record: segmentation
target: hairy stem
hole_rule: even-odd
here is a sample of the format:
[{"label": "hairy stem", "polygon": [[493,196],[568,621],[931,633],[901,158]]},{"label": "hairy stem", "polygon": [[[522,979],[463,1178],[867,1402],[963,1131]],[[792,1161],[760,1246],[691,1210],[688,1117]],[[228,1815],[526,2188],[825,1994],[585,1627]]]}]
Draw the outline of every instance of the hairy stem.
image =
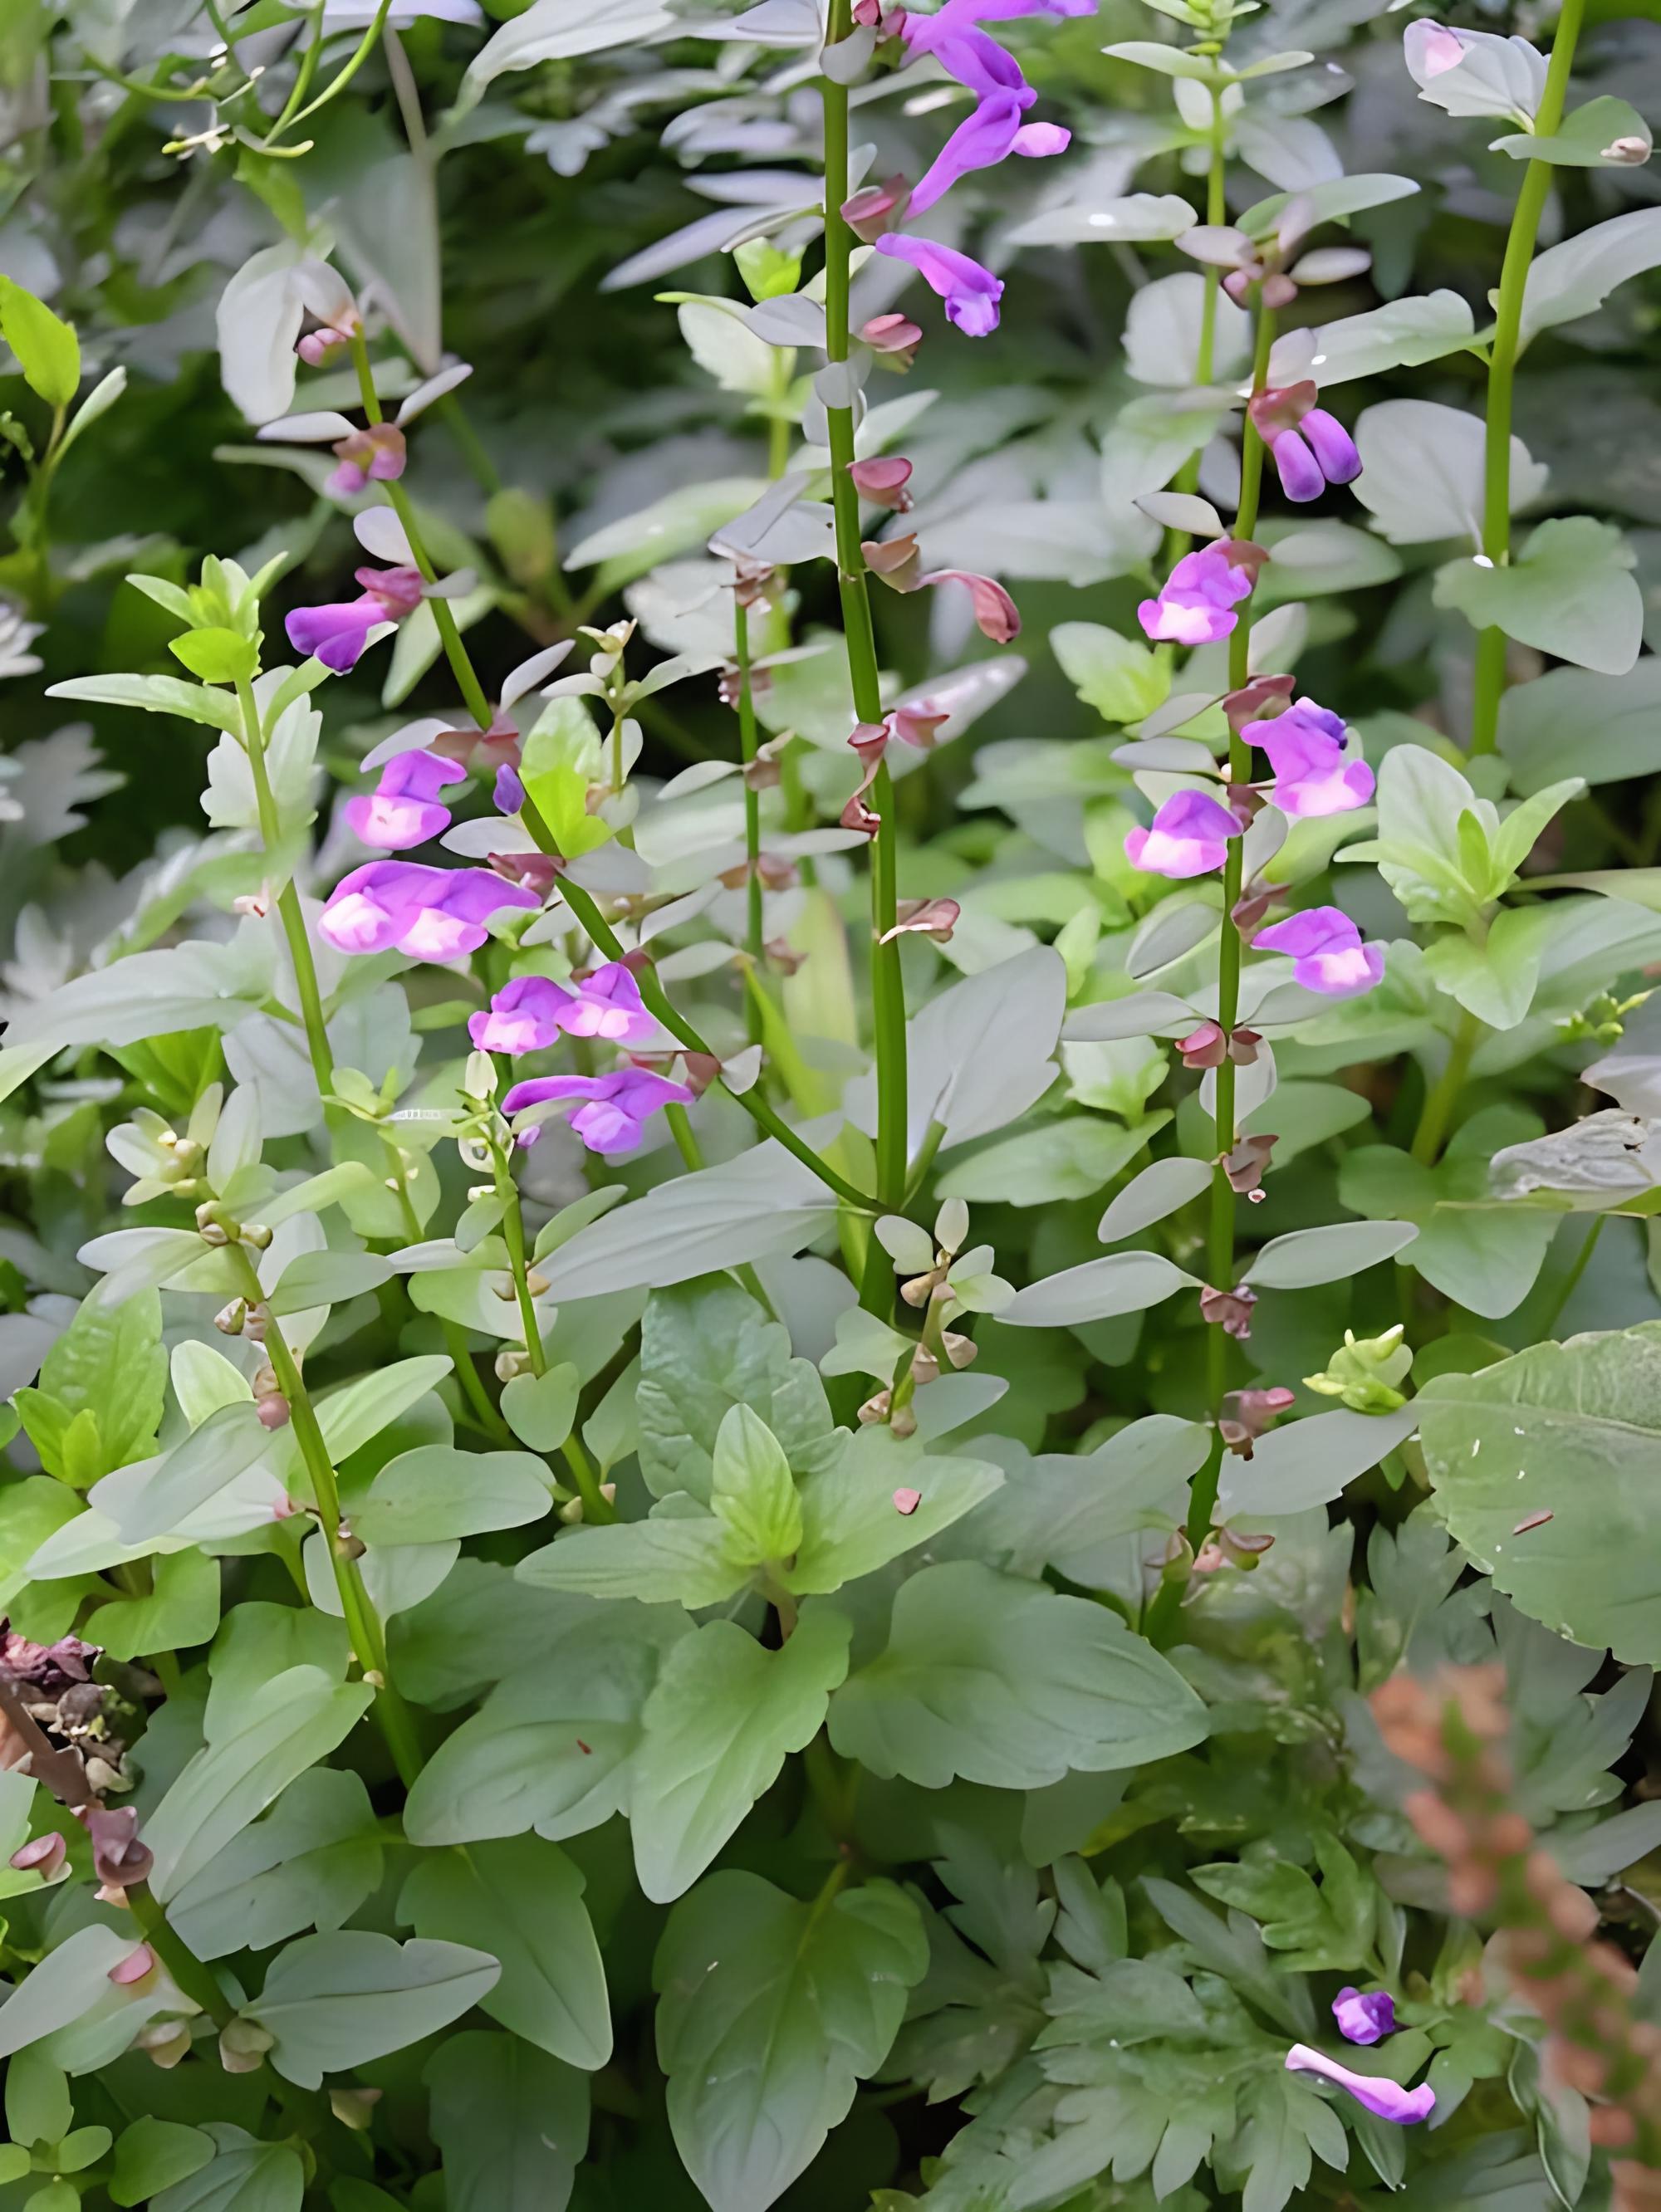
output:
[{"label": "hairy stem", "polygon": [[[764,957],[764,902],[759,866],[759,793],[747,771],[743,780],[746,855],[746,948],[753,972],[758,975]],[[748,609],[735,591],[733,614],[735,654],[739,685],[738,710],[742,759],[748,772],[757,758],[758,741],[752,688]],[[749,1026],[753,1042],[759,1042],[759,1016],[752,1003]]]},{"label": "hairy stem", "polygon": [[[1485,447],[1482,553],[1489,565],[1502,566],[1510,559],[1511,451],[1514,378],[1527,281],[1542,214],[1552,184],[1552,166],[1543,160],[1527,159],[1504,256],[1489,368]],[[1502,629],[1487,629],[1479,634],[1475,661],[1470,750],[1474,754],[1492,753],[1496,748],[1500,704],[1506,678],[1506,638]],[[1535,129],[1541,137],[1555,133],[1561,123],[1574,52],[1584,16],[1585,0],[1563,0]]]}]

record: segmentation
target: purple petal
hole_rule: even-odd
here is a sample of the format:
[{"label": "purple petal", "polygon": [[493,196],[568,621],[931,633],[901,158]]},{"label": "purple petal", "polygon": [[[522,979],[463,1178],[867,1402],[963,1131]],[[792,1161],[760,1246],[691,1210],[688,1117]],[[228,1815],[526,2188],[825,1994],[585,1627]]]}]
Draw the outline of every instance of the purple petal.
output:
[{"label": "purple petal", "polygon": [[933,240],[885,232],[874,241],[879,252],[910,263],[945,303],[946,319],[970,336],[986,336],[998,325],[998,303],[1005,289],[1001,279],[965,254]]},{"label": "purple petal", "polygon": [[1315,457],[1297,431],[1283,430],[1275,439],[1270,449],[1283,490],[1289,500],[1301,504],[1319,497],[1325,486],[1325,479]]},{"label": "purple petal", "polygon": [[550,1046],[559,1033],[561,1012],[570,1006],[572,994],[550,978],[526,976],[514,979],[496,994],[489,1009],[469,1017],[469,1031],[473,1044],[481,1049],[516,1056]]},{"label": "purple petal", "polygon": [[1013,151],[1024,108],[1034,96],[1028,88],[1024,98],[1015,91],[1001,90],[983,97],[972,112],[954,130],[910,195],[909,212],[915,216],[934,204],[950,187],[969,172],[997,165]]},{"label": "purple petal", "polygon": [[1396,2031],[1396,2023],[1393,1997],[1387,1992],[1361,1993],[1350,1985],[1342,1990],[1330,2008],[1340,2033],[1348,2041],[1360,2045],[1372,2045]]},{"label": "purple petal", "polygon": [[355,665],[367,645],[370,629],[386,619],[385,610],[378,601],[367,593],[357,600],[295,609],[286,617],[285,628],[291,646],[302,655],[314,656],[336,672],[346,673]]},{"label": "purple petal", "polygon": [[1362,465],[1359,452],[1350,434],[1336,419],[1322,409],[1312,409],[1305,414],[1299,427],[1302,436],[1310,446],[1326,480],[1334,484],[1348,484],[1361,474]]},{"label": "purple petal", "polygon": [[1287,2070],[1316,2075],[1345,2089],[1377,2117],[1398,2124],[1409,2124],[1426,2119],[1435,2108],[1435,2094],[1427,2082],[1410,2091],[1387,2079],[1357,2073],[1307,2045],[1297,2043],[1288,2051],[1284,2063]]}]

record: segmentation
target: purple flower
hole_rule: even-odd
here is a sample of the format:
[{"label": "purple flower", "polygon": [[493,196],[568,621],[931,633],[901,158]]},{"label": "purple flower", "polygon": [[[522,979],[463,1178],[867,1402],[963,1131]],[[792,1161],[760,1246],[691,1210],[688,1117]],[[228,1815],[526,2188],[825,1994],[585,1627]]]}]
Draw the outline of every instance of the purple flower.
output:
[{"label": "purple flower", "polygon": [[1247,743],[1259,746],[1268,756],[1276,780],[1270,795],[1275,806],[1289,817],[1319,817],[1346,811],[1366,804],[1374,794],[1375,776],[1364,762],[1344,760],[1344,724],[1342,718],[1305,699],[1275,718],[1245,723],[1240,733]]},{"label": "purple flower", "polygon": [[1378,944],[1364,945],[1356,925],[1337,908],[1323,906],[1303,909],[1257,934],[1252,942],[1256,949],[1284,952],[1294,958],[1294,980],[1305,988],[1323,995],[1344,998],[1372,989],[1382,980],[1385,964],[1384,947]]},{"label": "purple flower", "polygon": [[1363,1993],[1348,1985],[1341,1990],[1330,2008],[1341,2034],[1350,2043],[1370,2046],[1395,2032],[1397,2026],[1393,1999],[1388,1992]]},{"label": "purple flower", "polygon": [[1359,452],[1348,431],[1326,410],[1315,407],[1305,413],[1299,427],[1302,435],[1311,447],[1328,483],[1342,485],[1354,481],[1361,472],[1362,465]]},{"label": "purple flower", "polygon": [[404,474],[407,456],[405,438],[398,425],[384,422],[353,430],[332,447],[338,464],[326,482],[325,489],[336,495],[350,496],[363,492],[369,482],[395,480]]},{"label": "purple flower", "polygon": [[1013,154],[1031,158],[1062,153],[1071,141],[1068,131],[1051,124],[1022,125],[1022,114],[1037,97],[1030,86],[1018,90],[1000,89],[983,95],[972,113],[953,131],[910,197],[909,212],[915,216],[933,206],[952,185],[970,171],[995,166]]},{"label": "purple flower", "polygon": [[1286,496],[1300,504],[1317,498],[1329,483],[1346,485],[1361,473],[1361,459],[1350,435],[1335,418],[1316,404],[1317,388],[1312,380],[1303,380],[1287,387],[1264,389],[1248,402],[1248,415],[1271,453]]},{"label": "purple flower", "polygon": [[[502,1102],[503,1113],[511,1117],[526,1108],[551,1101],[575,1098],[587,1102],[570,1116],[570,1125],[589,1149],[606,1154],[632,1150],[641,1142],[647,1117],[669,1103],[691,1103],[696,1095],[689,1087],[641,1068],[630,1066],[603,1077],[562,1076],[537,1079],[514,1085]],[[533,1130],[520,1137],[521,1145],[535,1135]]]},{"label": "purple flower", "polygon": [[1240,835],[1240,824],[1232,813],[1214,799],[1197,790],[1184,789],[1162,803],[1150,828],[1135,828],[1125,836],[1124,849],[1133,866],[1177,879],[1215,872],[1225,865],[1228,841]]},{"label": "purple flower", "polygon": [[1427,2083],[1409,2091],[1389,2079],[1359,2074],[1304,2044],[1295,2044],[1288,2051],[1284,2063],[1287,2070],[1317,2075],[1347,2090],[1366,2109],[1382,2119],[1408,2125],[1427,2118],[1435,2107],[1435,2094]]},{"label": "purple flower", "polygon": [[444,963],[476,950],[486,940],[489,918],[504,906],[533,909],[542,902],[535,890],[508,881],[489,870],[449,870],[405,861],[372,862],[350,872],[330,896],[319,921],[321,933],[336,949],[347,953],[374,953],[396,948],[415,958]]},{"label": "purple flower", "polygon": [[440,788],[465,778],[459,764],[437,754],[413,749],[394,756],[383,768],[375,793],[352,797],[344,810],[348,825],[363,842],[390,851],[405,850],[440,834],[452,821],[451,811],[436,799]]},{"label": "purple flower", "polygon": [[1253,590],[1255,564],[1235,558],[1242,549],[1225,539],[1189,551],[1178,562],[1156,599],[1141,602],[1137,618],[1150,640],[1193,645],[1220,641],[1233,630],[1238,619],[1232,608]]},{"label": "purple flower", "polygon": [[875,242],[878,252],[910,263],[944,302],[946,319],[969,336],[986,336],[997,327],[1003,282],[970,256],[936,241],[891,232],[883,234]]},{"label": "purple flower", "polygon": [[524,786],[516,768],[505,761],[498,767],[493,788],[493,802],[498,811],[505,815],[516,815],[524,808],[526,795]]},{"label": "purple flower", "polygon": [[571,990],[549,979],[533,975],[514,980],[495,996],[490,1010],[469,1017],[470,1036],[478,1048],[516,1055],[550,1046],[559,1033],[624,1043],[642,1042],[656,1036],[656,1024],[644,1008],[636,981],[626,964],[619,962],[603,965]]},{"label": "purple flower", "polygon": [[1095,0],[1049,0],[1049,4],[1038,4],[1038,0],[946,0],[946,4],[930,15],[906,12],[902,37],[910,55],[932,53],[947,72],[980,96],[1001,89],[1021,89],[1025,82],[1013,58],[979,27],[984,22],[1021,19],[1040,15],[1077,17],[1095,13]]},{"label": "purple flower", "polygon": [[315,656],[334,672],[345,673],[354,667],[368,642],[370,631],[380,624],[397,622],[411,611],[421,598],[422,578],[415,568],[401,567],[380,570],[362,568],[354,573],[363,592],[357,600],[294,609],[287,617],[285,626],[289,642],[299,653]]}]

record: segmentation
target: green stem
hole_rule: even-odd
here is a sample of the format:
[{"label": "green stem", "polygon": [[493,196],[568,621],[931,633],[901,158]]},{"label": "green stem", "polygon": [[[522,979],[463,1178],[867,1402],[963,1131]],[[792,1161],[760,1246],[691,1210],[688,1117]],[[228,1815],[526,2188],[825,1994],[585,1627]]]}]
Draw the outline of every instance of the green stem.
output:
[{"label": "green stem", "polygon": [[1574,1291],[1579,1285],[1595,1252],[1609,1215],[1600,1212],[1593,1217],[1591,1229],[1584,1239],[1580,1250],[1564,1277],[1547,1312],[1540,1317],[1537,1325],[1537,1340],[1543,1340],[1551,1336]]},{"label": "green stem", "polygon": [[[1482,552],[1489,565],[1504,566],[1510,557],[1511,451],[1514,379],[1526,285],[1542,216],[1554,174],[1548,161],[1528,157],[1504,255],[1489,365],[1485,450]],[[1506,681],[1506,635],[1496,628],[1479,634],[1475,664],[1470,750],[1475,756],[1496,750],[1500,702]],[[1574,53],[1584,16],[1585,0],[1563,0],[1534,131],[1541,137],[1555,135],[1561,124]]]},{"label": "green stem", "polygon": [[383,29],[390,10],[391,0],[381,0],[377,12],[351,57],[321,93],[308,104],[283,116],[263,143],[263,149],[268,149],[289,128],[318,112],[344,91],[367,61]]},{"label": "green stem", "polygon": [[[898,939],[884,940],[897,925],[897,873],[893,788],[885,765],[879,769],[870,801],[880,821],[873,843],[871,878],[873,1003],[878,1104],[877,1185],[884,1206],[896,1208],[903,1205],[907,1176],[907,1042],[904,984]],[[855,709],[860,721],[879,725],[883,718],[879,665],[859,525],[859,491],[848,471],[856,456],[852,408],[826,406],[841,606]],[[853,234],[840,211],[849,195],[849,96],[847,88],[827,77],[821,80],[824,149],[826,348],[831,365],[849,360],[849,301]],[[849,0],[831,0],[827,44],[835,45],[849,36],[851,27]]]},{"label": "green stem", "polygon": [[1474,1052],[1482,1032],[1482,1024],[1467,1012],[1463,1014],[1442,1073],[1427,1091],[1410,1148],[1410,1158],[1421,1165],[1433,1165],[1439,1155],[1453,1110],[1463,1090]]},{"label": "green stem", "polygon": [[[445,654],[469,711],[482,731],[490,729],[494,718],[447,600],[432,597],[425,602],[430,608]],[[405,531],[417,569],[429,586],[438,581],[437,572],[419,533],[412,503],[401,480],[388,480],[384,488]],[[361,327],[351,333],[350,345],[365,414],[372,426],[385,419],[374,386],[366,343]]]},{"label": "green stem", "polygon": [[235,2011],[210,1969],[173,1929],[162,1906],[145,1881],[126,1886],[125,1895],[137,1925],[177,1986],[222,2029],[235,2017]]},{"label": "green stem", "polygon": [[[289,1408],[295,1434],[309,1476],[349,1637],[360,1667],[374,1688],[376,1713],[401,1779],[409,1788],[421,1770],[423,1757],[412,1718],[391,1680],[384,1630],[365,1587],[358,1565],[342,1534],[338,1481],[318,1418],[279,1323],[274,1316],[267,1327],[263,1346]],[[228,1246],[243,1274],[242,1293],[252,1307],[262,1304],[265,1296],[246,1246]]]},{"label": "green stem", "polygon": [[[753,972],[758,976],[764,957],[764,916],[763,888],[759,870],[759,794],[748,772],[757,757],[758,743],[751,680],[748,610],[735,588],[733,615],[735,650],[739,686],[738,709],[741,753],[746,771],[744,780],[747,900],[746,945]],[[751,1006],[751,1032],[752,1042],[759,1042],[760,1028],[758,1013]]]},{"label": "green stem", "polygon": [[[291,875],[286,878],[277,897],[278,914],[289,952],[312,1066],[321,1094],[327,1097],[334,1089],[334,1071],[317,975],[298,891]],[[254,787],[262,840],[268,855],[276,858],[280,844],[280,826],[265,761],[263,721],[251,681],[244,680],[236,686],[243,719],[245,744]]]},{"label": "green stem", "polygon": [[305,100],[316,75],[323,43],[322,21],[326,0],[316,0],[310,16],[311,33],[287,101],[267,137],[266,144],[271,144],[292,123]]}]

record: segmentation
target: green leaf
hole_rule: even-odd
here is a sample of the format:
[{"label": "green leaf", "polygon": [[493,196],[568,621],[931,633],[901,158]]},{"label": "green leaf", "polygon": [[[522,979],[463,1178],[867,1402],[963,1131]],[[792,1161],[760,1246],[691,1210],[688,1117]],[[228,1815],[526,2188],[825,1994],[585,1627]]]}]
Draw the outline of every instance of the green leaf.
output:
[{"label": "green leaf", "polygon": [[35,2044],[14,2054],[8,2063],[5,2085],[5,2112],[7,2126],[15,2143],[56,2142],[69,2133],[73,2122],[73,2104],[66,2075]]},{"label": "green leaf", "polygon": [[1501,695],[1498,745],[1510,765],[1512,787],[1524,795],[1542,791],[1557,781],[1559,769],[1570,765],[1586,785],[1652,775],[1661,769],[1661,655],[1650,655],[1621,677],[1608,677],[1570,668],[1554,669],[1530,682],[1512,684]]},{"label": "green leaf", "polygon": [[[1565,1345],[1542,1343],[1472,1376],[1442,1375],[1429,1382],[1417,1398],[1425,1461],[1451,1534],[1523,1612],[1573,1640],[1634,1664],[1661,1661],[1661,1593],[1652,1570],[1652,1537],[1661,1443],[1661,1322],[1576,1338]],[[1550,1520],[1518,1528],[1542,1513]]]},{"label": "green leaf", "polygon": [[1244,1279],[1261,1288],[1298,1290],[1348,1279],[1366,1268],[1390,1260],[1415,1241],[1417,1232],[1411,1224],[1342,1224],[1291,1231],[1266,1243],[1244,1270]]},{"label": "green leaf", "polygon": [[1479,1020],[1499,1031],[1514,1028],[1526,1018],[1537,986],[1541,958],[1555,920],[1548,908],[1505,909],[1497,914],[1482,941],[1451,933],[1437,939],[1425,951],[1421,971]]},{"label": "green leaf", "polygon": [[317,2088],[325,2074],[345,2071],[419,2040],[459,2018],[496,1985],[501,1969],[494,1956],[453,1943],[412,1939],[401,1945],[382,1934],[350,1930],[305,1937],[281,1952],[268,1971],[259,1998],[243,2008],[243,2014],[277,2038],[269,2061],[279,2074],[302,2088]]},{"label": "green leaf", "polygon": [[603,763],[600,736],[581,697],[553,701],[526,739],[520,769],[524,788],[552,835],[557,851],[573,860],[609,841],[614,833],[605,821],[587,810],[589,787],[599,778]]},{"label": "green leaf", "polygon": [[66,408],[76,396],[81,376],[81,356],[77,337],[73,328],[24,288],[8,276],[0,276],[0,333],[12,351],[30,389],[53,408]]},{"label": "green leaf", "polygon": [[181,1651],[210,1641],[219,1624],[221,1602],[219,1561],[197,1550],[187,1550],[155,1559],[152,1565],[152,1590],[147,1596],[116,1599],[96,1607],[87,1624],[87,1633],[117,1660],[131,1661],[149,1654]]},{"label": "green leaf", "polygon": [[40,1382],[71,1415],[86,1408],[95,1412],[106,1462],[96,1470],[100,1474],[123,1465],[151,1445],[162,1415],[167,1371],[159,1293],[149,1289],[113,1305],[91,1298],[83,1301],[69,1328],[54,1343],[41,1367]]},{"label": "green leaf", "polygon": [[108,1973],[132,1954],[137,1939],[134,1932],[121,1933],[99,1923],[80,1927],[49,1953],[0,2005],[0,2057],[8,2057],[77,2021],[109,1993]]},{"label": "green leaf", "polygon": [[1525,345],[1542,330],[1595,313],[1615,288],[1661,264],[1661,206],[1639,208],[1583,230],[1536,257],[1528,272],[1521,323],[1521,339]]},{"label": "green leaf", "polygon": [[126,2209],[140,2205],[204,2168],[215,2156],[214,2140],[201,2129],[145,2115],[135,2120],[117,2137],[109,2193],[115,2204]]},{"label": "green leaf", "polygon": [[284,1316],[338,1304],[374,1290],[392,1279],[392,1271],[387,1261],[376,1253],[325,1250],[301,1254],[288,1262],[267,1302],[273,1315]]},{"label": "green leaf", "polygon": [[525,1559],[516,1571],[520,1578],[538,1587],[605,1598],[632,1597],[645,1602],[678,1602],[692,1608],[721,1603],[750,1581],[751,1567],[733,1559],[726,1528],[711,1515],[655,1514],[642,1521],[575,1530]]},{"label": "green leaf", "polygon": [[954,1163],[936,1183],[940,1194],[980,1202],[1028,1206],[1093,1196],[1135,1158],[1171,1117],[1162,1109],[1149,1115],[1129,1128],[1092,1115],[1069,1115],[994,1144]]},{"label": "green leaf", "polygon": [[905,2009],[906,1991],[922,1978],[928,1954],[915,1905],[885,1881],[805,1905],[749,1872],[727,1871],[711,1876],[674,1909],[658,1953],[654,1980],[660,1994],[656,2021],[659,2059],[669,2076],[669,2124],[687,2170],[709,2204],[723,2212],[764,2212],[809,2164],[851,2106],[858,2080],[871,2075],[886,2057]]},{"label": "green leaf", "polygon": [[111,674],[73,678],[48,687],[46,696],[97,704],[125,707],[204,723],[237,736],[241,729],[240,708],[234,696],[176,677]]},{"label": "green leaf", "polygon": [[214,2145],[211,2162],[169,2185],[151,2199],[150,2212],[300,2212],[306,2189],[306,2170],[293,2142],[264,2142],[234,2124],[207,2122],[200,2130]]},{"label": "green leaf", "polygon": [[375,1818],[364,1784],[355,1772],[318,1769],[297,1777],[267,1814],[227,1844],[171,1900],[169,1916],[179,1936],[203,1959],[216,1959],[246,1948],[265,1949],[312,1927],[326,1930],[339,1927],[363,1902],[381,1880],[382,1852]]},{"label": "green leaf", "polygon": [[121,1468],[96,1484],[88,1501],[114,1523],[124,1543],[136,1544],[167,1534],[272,1449],[271,1434],[262,1425],[252,1401],[246,1400],[222,1407],[164,1455]]},{"label": "green leaf", "polygon": [[1205,1709],[1172,1667],[1107,1609],[964,1560],[923,1568],[897,1590],[886,1650],[851,1675],[832,1701],[829,1727],[835,1748],[885,1779],[897,1774],[926,1788],[941,1788],[956,1776],[1001,1788],[1029,1789],[1051,1784],[1070,1770],[1102,1771],[1137,1765],[1186,1748],[1206,1735]]},{"label": "green leaf", "polygon": [[643,1710],[666,1651],[692,1632],[679,1607],[591,1607],[588,1621],[560,1646],[554,1662],[512,1675],[439,1747],[417,1779],[405,1808],[405,1829],[412,1841],[425,1845],[460,1843],[531,1829],[557,1839],[597,1826],[628,1805],[632,1778],[630,1761],[641,1739]]},{"label": "green leaf", "polygon": [[1495,626],[1517,641],[1584,667],[1618,675],[1634,667],[1642,641],[1643,603],[1638,584],[1630,573],[1636,557],[1617,529],[1585,516],[1545,521],[1531,532],[1514,562],[1500,567],[1475,557],[1449,563],[1437,572],[1433,597],[1436,606],[1457,610],[1478,629]]},{"label": "green leaf", "polygon": [[546,1516],[554,1503],[545,1466],[529,1453],[503,1450],[476,1454],[435,1443],[401,1454],[385,1467],[351,1517],[354,1532],[371,1544],[429,1544],[524,1525]]},{"label": "green leaf", "polygon": [[1096,708],[1104,721],[1119,726],[1140,722],[1164,702],[1170,690],[1170,670],[1162,657],[1143,642],[1125,638],[1114,630],[1094,623],[1074,622],[1059,623],[1050,632],[1050,641],[1056,659],[1084,702]]},{"label": "green leaf", "polygon": [[782,1559],[795,1553],[802,1537],[802,1510],[784,1451],[767,1424],[748,1405],[737,1405],[726,1414],[717,1434],[712,1456],[711,1506],[725,1531],[727,1553],[736,1562],[750,1566]]},{"label": "green leaf", "polygon": [[557,1450],[569,1439],[575,1421],[581,1385],[577,1368],[567,1363],[551,1367],[540,1376],[527,1374],[514,1376],[503,1389],[501,1400],[502,1413],[519,1439],[538,1453]]},{"label": "green leaf", "polygon": [[150,1887],[164,1904],[177,1893],[298,1776],[341,1743],[373,1700],[373,1687],[362,1682],[338,1685],[315,1667],[291,1668],[265,1684],[234,1717],[234,1732],[209,1743],[187,1763],[145,1825],[145,1840],[155,1856]]},{"label": "green leaf", "polygon": [[631,1820],[637,1874],[647,1897],[661,1903],[678,1897],[712,1861],[755,1802],[776,1779],[788,1753],[804,1748],[824,1723],[830,1692],[846,1676],[851,1624],[835,1610],[809,1608],[782,1649],[770,1652],[735,1622],[710,1622],[671,1650],[644,1709],[643,1736],[635,1757]]},{"label": "green leaf", "polygon": [[792,1357],[788,1334],[727,1277],[705,1277],[652,1293],[642,1326],[641,1374],[637,1396],[642,1474],[656,1497],[683,1491],[708,1504],[713,1482],[712,1453],[722,1421],[733,1406],[746,1405],[768,1425],[799,1479],[833,1462],[841,1445],[818,1376],[810,1362]]},{"label": "green leaf", "polygon": [[[879,1424],[859,1431],[834,1465],[812,1477],[801,1488],[802,1534],[794,1559],[779,1573],[784,1586],[798,1596],[830,1593],[933,1539],[1002,1486],[1003,1470],[989,1461],[928,1455],[895,1437],[888,1426]],[[920,1500],[908,1514],[901,1511],[895,1499],[898,1491],[915,1491]]]},{"label": "green leaf", "polygon": [[588,2077],[514,2036],[469,2030],[446,2040],[435,2051],[425,2071],[431,2094],[430,2130],[442,2154],[445,2212],[564,2212],[587,2147],[589,2120]]},{"label": "green leaf", "polygon": [[1503,151],[1516,159],[1535,159],[1556,166],[1587,167],[1616,167],[1634,166],[1632,154],[1609,158],[1609,150],[1619,140],[1647,150],[1652,143],[1649,129],[1637,110],[1619,98],[1602,95],[1570,111],[1555,134],[1515,133],[1491,141],[1491,150]]},{"label": "green leaf", "polygon": [[231,684],[251,681],[259,667],[259,642],[228,628],[207,628],[189,631],[170,641],[170,651],[193,674],[206,684]]},{"label": "green leaf", "polygon": [[573,2066],[592,2072],[611,2056],[612,2034],[604,1966],[583,1898],[584,1877],[558,1845],[533,1836],[474,1844],[465,1850],[429,1854],[419,1861],[399,1898],[398,1913],[423,1936],[466,1945],[501,1960],[502,1977],[479,2000],[482,2009],[527,2042]]}]

